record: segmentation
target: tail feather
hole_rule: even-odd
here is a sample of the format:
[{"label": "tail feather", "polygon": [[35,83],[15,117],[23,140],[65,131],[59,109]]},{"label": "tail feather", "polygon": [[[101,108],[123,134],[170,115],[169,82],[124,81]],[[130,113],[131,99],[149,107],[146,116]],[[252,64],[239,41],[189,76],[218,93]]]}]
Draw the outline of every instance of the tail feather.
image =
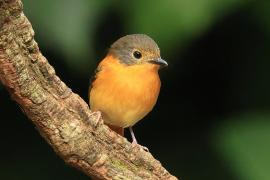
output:
[{"label": "tail feather", "polygon": [[119,134],[119,135],[124,136],[124,128],[116,126],[106,124],[110,127],[111,131],[112,130]]}]

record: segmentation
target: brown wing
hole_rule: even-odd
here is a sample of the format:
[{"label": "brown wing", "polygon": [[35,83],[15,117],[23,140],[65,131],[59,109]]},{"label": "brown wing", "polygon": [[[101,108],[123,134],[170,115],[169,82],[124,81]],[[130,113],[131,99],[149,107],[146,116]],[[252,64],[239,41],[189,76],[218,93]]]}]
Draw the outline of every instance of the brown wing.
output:
[{"label": "brown wing", "polygon": [[97,74],[101,71],[101,67],[99,65],[94,72],[94,73],[91,77],[89,81],[89,90],[88,88],[89,95],[90,97],[90,92],[93,86],[94,85],[92,85],[95,80],[96,80],[97,76]]}]

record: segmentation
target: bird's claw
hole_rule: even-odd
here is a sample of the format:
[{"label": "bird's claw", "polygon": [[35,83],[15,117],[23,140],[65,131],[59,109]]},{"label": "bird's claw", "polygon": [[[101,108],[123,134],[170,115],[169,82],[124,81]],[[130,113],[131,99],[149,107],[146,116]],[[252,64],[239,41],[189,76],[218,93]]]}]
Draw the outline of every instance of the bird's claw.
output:
[{"label": "bird's claw", "polygon": [[146,150],[144,151],[149,152],[149,149],[146,147],[139,144],[135,141],[132,141],[132,147],[136,147],[136,146],[140,148],[141,149]]},{"label": "bird's claw", "polygon": [[94,126],[96,127],[103,123],[103,119],[101,117],[101,112],[100,111],[96,111],[94,112],[93,112],[89,115],[91,116],[95,116],[94,121]]}]

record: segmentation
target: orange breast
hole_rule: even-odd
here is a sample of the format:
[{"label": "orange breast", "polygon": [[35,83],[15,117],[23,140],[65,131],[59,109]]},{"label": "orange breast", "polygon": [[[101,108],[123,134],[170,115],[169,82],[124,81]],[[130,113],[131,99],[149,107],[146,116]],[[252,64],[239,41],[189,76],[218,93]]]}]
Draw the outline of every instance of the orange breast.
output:
[{"label": "orange breast", "polygon": [[127,127],[133,125],[140,120],[147,114],[151,111],[157,100],[160,88],[160,80],[158,74],[158,66],[149,63],[145,64],[127,66],[122,64],[115,60],[111,56],[104,59],[100,64],[101,71],[97,75],[97,79],[93,82],[92,87],[90,94],[90,105],[93,110],[101,110],[105,123],[121,127]]}]

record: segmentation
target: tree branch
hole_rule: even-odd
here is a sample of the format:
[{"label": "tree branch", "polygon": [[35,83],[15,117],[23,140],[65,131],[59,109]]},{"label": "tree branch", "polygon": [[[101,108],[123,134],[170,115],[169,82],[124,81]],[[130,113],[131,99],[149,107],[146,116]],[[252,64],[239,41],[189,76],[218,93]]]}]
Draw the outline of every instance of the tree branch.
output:
[{"label": "tree branch", "polygon": [[31,121],[35,124],[40,133],[53,148],[58,155],[67,163],[86,173],[87,175],[95,178],[104,179],[178,179],[170,174],[162,167],[159,161],[155,160],[150,153],[144,151],[137,147],[133,148],[129,142],[124,138],[111,131],[106,125],[98,122],[96,117],[92,114],[87,105],[78,95],[74,93],[57,77],[53,68],[49,64],[46,59],[41,53],[36,42],[33,38],[34,32],[30,23],[23,13],[21,0],[0,0],[0,80],[8,90],[11,96],[22,108]]}]

